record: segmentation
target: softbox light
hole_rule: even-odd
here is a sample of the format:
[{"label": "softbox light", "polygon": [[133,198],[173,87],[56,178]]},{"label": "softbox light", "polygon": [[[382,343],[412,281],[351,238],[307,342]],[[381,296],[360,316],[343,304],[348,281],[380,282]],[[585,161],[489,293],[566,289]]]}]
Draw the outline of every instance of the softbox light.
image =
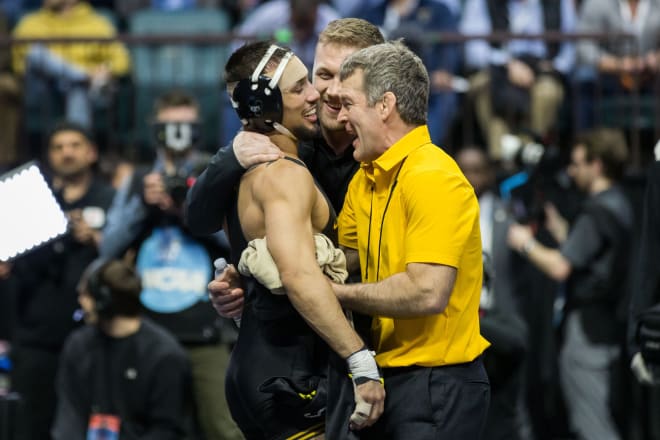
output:
[{"label": "softbox light", "polygon": [[65,233],[67,229],[67,218],[55,198],[43,175],[35,162],[29,162],[0,176],[0,206],[2,210],[0,217],[0,261],[7,261],[55,238]]}]

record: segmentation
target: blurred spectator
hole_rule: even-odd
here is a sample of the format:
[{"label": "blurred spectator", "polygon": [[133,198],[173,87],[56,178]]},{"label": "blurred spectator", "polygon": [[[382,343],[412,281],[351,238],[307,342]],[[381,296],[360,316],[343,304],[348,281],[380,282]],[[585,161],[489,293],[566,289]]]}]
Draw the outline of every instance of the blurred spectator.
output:
[{"label": "blurred spectator", "polygon": [[[55,127],[49,137],[48,152],[48,163],[52,171],[51,185],[57,200],[69,218],[70,229],[67,234],[12,261],[11,273],[6,281],[16,292],[15,327],[13,331],[11,384],[12,390],[21,394],[25,406],[17,421],[20,440],[39,440],[48,439],[55,408],[55,376],[64,340],[77,325],[73,317],[77,304],[76,286],[85,267],[98,256],[97,247],[108,208],[115,191],[96,177],[92,167],[97,159],[97,151],[85,129],[75,123],[62,123]],[[4,283],[0,283],[0,295],[6,294]]]},{"label": "blurred spectator", "polygon": [[106,180],[117,190],[121,188],[127,178],[131,177],[136,165],[133,160],[119,153],[113,152],[105,154],[100,157],[98,168],[99,168],[99,174]]},{"label": "blurred spectator", "polygon": [[114,0],[115,5],[114,9],[121,18],[123,22],[127,22],[130,15],[139,10],[143,9],[152,8],[158,10],[174,11],[193,8],[211,8],[220,7],[224,0]]},{"label": "blurred spectator", "polygon": [[[13,69],[25,78],[26,105],[28,109],[42,109],[46,98],[54,92],[64,97],[66,118],[88,128],[92,126],[92,105],[108,105],[114,88],[113,83],[116,78],[128,73],[130,65],[129,55],[126,49],[120,42],[104,43],[41,43],[18,44],[13,47]],[[113,38],[116,33],[115,28],[106,18],[99,14],[86,2],[77,0],[44,0],[41,9],[25,16],[19,21],[13,32],[13,37],[30,39],[67,38]]]},{"label": "blurred spectator", "polygon": [[[649,308],[660,304],[660,272],[656,266],[660,258],[660,157],[656,156],[656,161],[649,167],[642,214],[640,248],[634,260],[635,269],[632,274],[631,293],[631,301],[628,332],[628,358],[631,362],[631,368],[638,382],[645,386],[642,393],[643,399],[641,405],[637,407],[642,432],[650,439],[660,438],[660,420],[657,416],[657,409],[660,404],[660,364],[657,359],[647,359],[649,354],[643,355],[638,337],[639,333],[640,314]],[[657,333],[650,335],[649,344],[644,351],[651,351],[652,344],[658,337]]]},{"label": "blurred spectator", "polygon": [[592,127],[595,122],[594,108],[597,94],[605,97],[619,95],[636,91],[649,94],[657,84],[657,76],[660,69],[660,0],[584,0],[580,10],[578,25],[578,32],[617,33],[629,32],[635,36],[631,39],[616,35],[605,39],[583,39],[578,42],[578,69],[576,73],[579,93],[578,110],[578,126],[583,129]]},{"label": "blurred spectator", "polygon": [[[239,35],[254,36],[263,39],[269,39],[273,38],[280,44],[290,48],[311,71],[313,65],[316,45],[320,33],[330,21],[340,18],[339,14],[331,7],[320,0],[270,0],[256,7],[234,31]],[[242,126],[227,96],[223,93],[223,111],[222,115],[223,127],[221,134],[221,144],[225,145],[230,143],[234,134],[240,130]],[[239,48],[246,40],[236,40],[232,45],[232,52]]]},{"label": "blurred spectator", "polygon": [[[17,163],[19,156],[17,141],[20,117],[21,95],[19,82],[11,70],[9,46],[0,46],[0,108],[2,108],[2,112],[0,112],[0,172],[5,168],[9,168]],[[9,27],[4,13],[0,10],[0,37],[9,37]]]},{"label": "blurred spectator", "polygon": [[131,267],[120,261],[97,260],[84,272],[79,289],[79,301],[84,313],[85,320],[89,325],[74,331],[67,339],[58,371],[57,390],[57,411],[52,432],[54,440],[114,439],[179,440],[183,435],[190,376],[190,369],[186,355],[175,339],[161,327],[142,317],[139,295],[141,290],[140,279]]},{"label": "blurred spectator", "polygon": [[[313,65],[316,43],[320,33],[330,21],[340,18],[339,14],[330,6],[319,0],[271,0],[257,6],[235,30],[238,35],[255,36],[264,39],[276,38],[277,42],[292,49],[309,69]],[[234,51],[246,41],[237,39],[232,45]]]},{"label": "blurred spectator", "polygon": [[197,0],[151,0],[150,2],[153,9],[163,10],[168,11],[174,11],[178,10],[189,9],[197,7]]},{"label": "blurred spectator", "polygon": [[[558,109],[564,98],[563,77],[571,71],[574,63],[574,46],[569,42],[547,42],[537,39],[517,39],[503,42],[479,40],[470,40],[465,47],[465,58],[467,70],[479,72],[471,78],[471,90],[478,122],[488,144],[490,155],[499,160],[501,153],[501,138],[503,134],[529,129],[542,138],[547,138],[557,121]],[[574,32],[576,16],[573,0],[547,1],[508,0],[504,2],[497,0],[466,0],[460,28],[466,35],[485,35],[496,32],[519,34],[538,34],[555,31]]]},{"label": "blurred spectator", "polygon": [[623,133],[610,129],[596,129],[580,136],[572,148],[569,172],[577,187],[588,195],[576,220],[570,227],[552,204],[545,205],[546,227],[559,245],[558,249],[545,246],[536,240],[529,225],[511,224],[507,239],[510,247],[516,250],[550,278],[566,284],[566,312],[564,324],[564,339],[559,361],[561,383],[567,405],[570,425],[579,439],[592,440],[617,439],[621,438],[611,412],[611,397],[614,367],[619,358],[621,338],[625,330],[620,312],[626,297],[625,286],[633,217],[631,204],[619,184],[627,159],[627,147]]},{"label": "blurred spectator", "polygon": [[[329,2],[337,11],[342,17],[349,17],[354,16],[360,10],[371,8],[379,8],[388,0],[365,0],[358,2],[351,0],[330,0]],[[462,0],[432,0],[432,2],[442,3],[448,7],[455,16],[460,17],[461,13]]]},{"label": "blurred spectator", "polygon": [[[642,368],[633,368],[640,382],[646,384],[654,382],[660,382],[660,377],[654,377],[651,370],[645,368],[644,362],[636,336],[639,323],[639,313],[652,306],[660,303],[660,274],[655,265],[660,259],[660,160],[650,166],[648,174],[642,220],[642,228],[639,252],[636,256],[638,261],[637,269],[633,275],[633,282],[631,304],[631,313],[629,325],[629,357],[634,358],[641,358],[635,362]],[[643,374],[645,369],[647,374]]]},{"label": "blurred spectator", "polygon": [[228,244],[222,231],[213,236],[194,237],[184,225],[182,209],[187,190],[197,176],[208,164],[209,156],[197,150],[196,144],[200,136],[200,112],[198,102],[187,93],[174,90],[159,97],[154,106],[152,128],[157,145],[157,158],[153,166],[139,167],[125,179],[110,209],[101,247],[101,255],[108,258],[120,258],[127,255],[136,257],[136,267],[143,280],[141,299],[148,316],[171,332],[185,348],[191,361],[193,377],[193,390],[199,423],[206,439],[233,439],[241,437],[230,415],[224,396],[224,378],[229,359],[231,338],[236,335],[231,322],[218,316],[209,302],[206,287],[213,274],[212,260],[228,254]]},{"label": "blurred spectator", "polygon": [[329,2],[336,11],[343,17],[354,17],[361,10],[367,8],[377,8],[381,6],[386,0],[364,0],[360,2],[357,2],[353,0],[333,0]]},{"label": "blurred spectator", "polygon": [[0,9],[5,15],[7,18],[11,29],[19,19],[26,13],[38,8],[41,4],[42,0],[2,0],[0,3]]},{"label": "blurred spectator", "polygon": [[248,15],[258,6],[269,0],[220,0],[223,9],[225,9],[229,13],[232,18],[233,26],[243,22]]},{"label": "blurred spectator", "polygon": [[492,345],[484,354],[484,362],[491,385],[491,400],[483,438],[490,440],[519,440],[528,438],[531,431],[527,409],[524,405],[524,380],[526,352],[528,348],[527,324],[522,318],[518,302],[518,277],[520,268],[518,258],[506,245],[508,228],[513,220],[506,207],[495,191],[495,168],[484,149],[476,147],[464,147],[455,154],[457,163],[474,189],[479,201],[482,248],[484,255],[484,283],[480,306],[480,325],[482,334]]},{"label": "blurred spectator", "polygon": [[429,98],[428,125],[432,141],[437,145],[441,145],[454,116],[457,98],[451,86],[452,79],[458,68],[460,53],[459,47],[455,44],[446,42],[440,44],[432,42],[426,35],[433,32],[456,32],[458,28],[459,16],[454,13],[443,3],[437,0],[386,0],[376,7],[368,4],[354,12],[355,16],[362,18],[380,27],[387,39],[403,37],[406,44],[419,55],[428,70],[431,81],[431,93]]}]

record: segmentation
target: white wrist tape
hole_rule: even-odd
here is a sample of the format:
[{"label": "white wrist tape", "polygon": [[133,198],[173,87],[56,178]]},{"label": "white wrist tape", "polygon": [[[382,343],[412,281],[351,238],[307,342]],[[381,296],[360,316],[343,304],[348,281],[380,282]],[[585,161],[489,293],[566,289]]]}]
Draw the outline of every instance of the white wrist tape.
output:
[{"label": "white wrist tape", "polygon": [[368,378],[376,381],[380,381],[380,374],[374,357],[374,353],[365,348],[352,354],[347,358],[348,368],[352,376],[353,381],[359,378]]}]

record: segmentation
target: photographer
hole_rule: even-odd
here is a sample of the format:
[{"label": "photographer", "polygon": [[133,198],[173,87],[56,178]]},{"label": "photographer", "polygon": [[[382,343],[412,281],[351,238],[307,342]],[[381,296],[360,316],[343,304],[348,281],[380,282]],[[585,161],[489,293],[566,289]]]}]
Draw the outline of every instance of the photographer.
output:
[{"label": "photographer", "polygon": [[588,195],[575,222],[569,226],[552,205],[545,206],[546,226],[559,245],[557,249],[548,247],[536,240],[531,227],[513,223],[508,230],[508,244],[551,279],[565,284],[567,300],[564,327],[564,339],[559,361],[560,377],[571,426],[579,439],[621,439],[610,409],[611,381],[614,377],[612,368],[620,355],[620,335],[624,333],[620,309],[625,301],[624,288],[633,218],[632,207],[619,183],[623,175],[628,153],[625,139],[622,133],[613,129],[601,128],[584,133],[574,145],[568,170],[577,187]]},{"label": "photographer", "polygon": [[108,215],[108,222],[100,248],[101,255],[106,258],[135,257],[137,269],[143,280],[141,300],[149,317],[169,330],[187,350],[193,371],[193,390],[200,426],[206,438],[221,439],[235,439],[237,432],[224,401],[224,373],[229,357],[228,343],[233,330],[226,320],[219,318],[208,301],[206,286],[212,276],[214,259],[226,255],[226,240],[223,235],[193,236],[182,223],[182,204],[188,188],[194,180],[197,171],[205,167],[209,158],[195,148],[199,134],[199,106],[194,98],[180,91],[170,91],[155,101],[152,126],[157,144],[157,158],[151,168],[138,167],[131,177],[127,179],[119,190]]},{"label": "photographer", "polygon": [[158,98],[154,105],[154,115],[151,124],[156,144],[156,159],[151,167],[138,167],[131,177],[124,181],[113,203],[104,234],[112,238],[101,242],[101,255],[115,257],[123,254],[137,243],[156,225],[167,224],[181,224],[180,203],[179,197],[184,196],[188,188],[182,188],[182,182],[192,182],[195,172],[204,168],[209,158],[195,149],[200,133],[200,123],[199,106],[193,97],[179,91],[171,91]]}]

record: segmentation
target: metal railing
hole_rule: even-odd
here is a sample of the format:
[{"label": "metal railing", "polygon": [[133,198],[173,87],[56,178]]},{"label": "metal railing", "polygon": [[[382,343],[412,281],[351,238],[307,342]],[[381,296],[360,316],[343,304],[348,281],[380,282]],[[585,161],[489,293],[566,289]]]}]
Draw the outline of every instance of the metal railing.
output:
[{"label": "metal railing", "polygon": [[[112,43],[120,42],[128,48],[132,58],[133,70],[127,77],[119,81],[119,89],[110,107],[95,114],[100,142],[109,151],[127,154],[148,144],[147,122],[151,108],[151,102],[158,92],[168,87],[187,87],[204,100],[203,109],[208,112],[205,122],[206,148],[217,148],[223,125],[221,113],[223,109],[221,74],[230,44],[237,39],[252,40],[254,36],[225,32],[200,35],[184,35],[172,34],[144,35],[122,34],[112,38],[15,39],[10,37],[0,37],[0,51],[18,50],[32,44],[56,44],[67,45],[85,43],[98,50]],[[655,110],[660,102],[660,88],[657,79],[650,95],[642,95],[634,89],[617,103],[617,99],[599,99],[598,105],[608,104],[605,110],[606,119],[598,122],[616,125],[626,129],[629,134],[632,167],[638,168],[648,160],[649,139],[657,139],[660,132],[660,113]],[[519,35],[503,32],[495,32],[487,35],[466,35],[458,33],[429,33],[422,36],[424,44],[464,44],[473,40],[486,40],[492,42],[502,42],[519,39],[553,42],[578,41],[585,39],[600,41],[625,41],[635,39],[631,33],[576,33],[568,34],[557,32]],[[44,102],[36,109],[23,108],[20,138],[22,143],[38,142],[40,131],[45,130],[50,120],[61,117],[61,107],[47,101],[52,97],[44,95]],[[454,122],[454,129],[446,144],[453,149],[463,144],[476,142],[473,117],[467,99],[463,99],[460,113]],[[151,57],[170,57],[167,65],[172,69],[170,82],[163,80],[163,73],[155,63],[151,81],[144,73],[143,58],[139,53],[146,48]],[[573,139],[575,120],[563,118],[562,139]],[[575,84],[569,80],[568,102],[562,107],[572,113],[577,95],[569,89]],[[188,75],[193,75],[192,82],[183,81],[177,73]],[[191,49],[193,55],[184,62],[181,57],[183,53]],[[206,71],[204,80],[196,83],[194,75],[200,75]],[[218,65],[209,67],[203,64],[211,58]],[[217,74],[210,80],[208,70],[217,70]],[[39,150],[39,146],[31,146],[29,155]],[[630,44],[632,56],[636,45]],[[55,114],[45,115],[47,109]],[[209,55],[212,50],[219,51]]]}]

